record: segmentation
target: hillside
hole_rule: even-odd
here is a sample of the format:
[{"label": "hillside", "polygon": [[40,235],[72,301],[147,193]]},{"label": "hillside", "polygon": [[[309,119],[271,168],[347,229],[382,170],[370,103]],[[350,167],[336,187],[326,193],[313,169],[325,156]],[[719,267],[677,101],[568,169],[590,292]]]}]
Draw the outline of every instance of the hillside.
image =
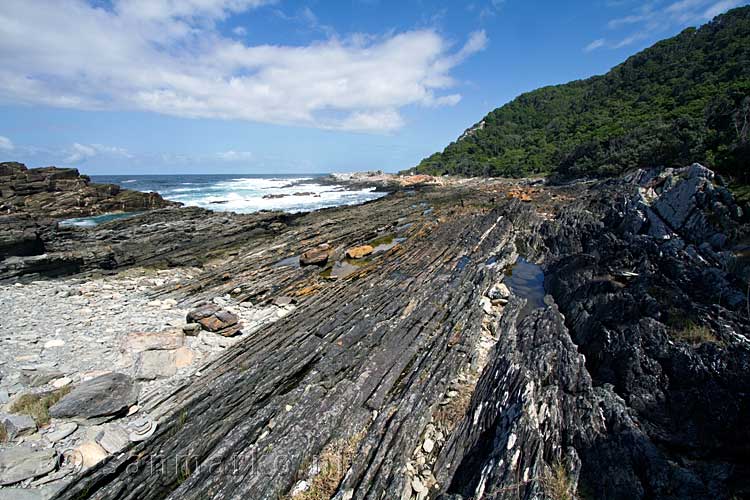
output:
[{"label": "hillside", "polygon": [[513,176],[557,172],[565,176],[610,175],[632,168],[659,165],[684,165],[694,161],[704,162],[722,173],[743,182],[749,181],[750,135],[750,10],[749,6],[730,11],[698,29],[690,28],[631,57],[605,75],[536,90],[522,95],[490,113],[444,150],[425,159],[414,169],[417,173],[504,176]]}]

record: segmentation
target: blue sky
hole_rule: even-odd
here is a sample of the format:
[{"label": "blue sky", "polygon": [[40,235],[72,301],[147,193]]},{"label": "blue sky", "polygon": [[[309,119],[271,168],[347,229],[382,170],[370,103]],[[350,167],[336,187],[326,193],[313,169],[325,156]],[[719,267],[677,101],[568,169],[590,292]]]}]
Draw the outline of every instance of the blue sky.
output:
[{"label": "blue sky", "polygon": [[282,0],[2,0],[0,10],[0,159],[21,161],[30,166],[74,166],[89,174],[208,173],[303,173],[379,169],[394,171],[411,167],[426,156],[442,148],[489,111],[534,88],[600,74],[658,40],[706,22],[715,15],[748,2],[739,0],[605,0],[583,1],[477,0],[468,2],[411,0],[286,1]]}]

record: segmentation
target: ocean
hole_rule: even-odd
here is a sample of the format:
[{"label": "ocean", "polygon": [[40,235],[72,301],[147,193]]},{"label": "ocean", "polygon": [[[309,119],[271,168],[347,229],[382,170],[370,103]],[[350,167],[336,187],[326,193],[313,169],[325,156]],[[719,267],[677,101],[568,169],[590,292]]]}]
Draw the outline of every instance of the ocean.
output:
[{"label": "ocean", "polygon": [[302,212],[337,206],[358,204],[378,198],[386,194],[381,192],[375,192],[373,188],[351,190],[342,185],[332,185],[315,182],[323,175],[242,175],[234,174],[212,175],[91,175],[92,182],[117,184],[123,188],[147,192],[155,191],[167,199],[216,211],[231,211],[241,213],[249,213],[264,210],[282,210],[288,212]]}]

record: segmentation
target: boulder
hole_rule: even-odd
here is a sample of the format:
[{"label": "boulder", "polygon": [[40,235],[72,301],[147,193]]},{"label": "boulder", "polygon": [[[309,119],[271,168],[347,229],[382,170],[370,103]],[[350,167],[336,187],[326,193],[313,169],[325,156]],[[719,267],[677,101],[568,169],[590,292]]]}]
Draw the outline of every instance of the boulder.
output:
[{"label": "boulder", "polygon": [[201,330],[201,325],[198,323],[186,323],[188,324],[184,325],[182,329],[186,336],[196,336]]},{"label": "boulder", "polygon": [[373,251],[373,247],[370,245],[361,245],[363,246],[358,246],[350,248],[346,250],[346,257],[354,259],[359,259],[371,254]]},{"label": "boulder", "polygon": [[117,453],[127,446],[129,442],[128,432],[119,424],[109,424],[97,438],[98,444],[109,453]]},{"label": "boulder", "polygon": [[510,297],[511,293],[508,287],[503,283],[496,283],[490,290],[488,295],[490,299],[496,300],[499,299],[506,299]]},{"label": "boulder", "polygon": [[175,351],[159,350],[141,352],[138,356],[135,367],[135,378],[138,380],[152,380],[160,378],[165,378],[173,376],[177,371],[175,355]]},{"label": "boulder", "polygon": [[186,347],[182,347],[175,350],[174,353],[174,360],[176,368],[178,369],[186,367],[192,364],[194,359],[194,352],[190,348]]},{"label": "boulder", "polygon": [[212,304],[207,304],[196,309],[187,314],[187,322],[197,322],[202,328],[211,332],[218,333],[223,336],[232,336],[236,334],[240,331],[239,319],[237,315],[226,310],[221,309],[218,305]]},{"label": "boulder", "polygon": [[312,249],[305,251],[307,252],[302,253],[299,260],[301,265],[320,265],[326,263],[329,257],[329,246],[325,244]]},{"label": "boulder", "polygon": [[196,323],[200,320],[209,317],[221,309],[218,305],[211,303],[207,303],[189,312],[186,317],[186,323]]},{"label": "boulder", "polygon": [[27,479],[39,477],[48,473],[55,469],[57,461],[56,458],[56,453],[54,449],[36,449],[24,446],[17,446],[0,451],[0,485],[3,486],[11,485]]},{"label": "boulder", "polygon": [[126,412],[128,408],[137,401],[137,389],[129,376],[121,373],[108,373],[81,383],[48,410],[53,418],[93,418],[111,416]]}]

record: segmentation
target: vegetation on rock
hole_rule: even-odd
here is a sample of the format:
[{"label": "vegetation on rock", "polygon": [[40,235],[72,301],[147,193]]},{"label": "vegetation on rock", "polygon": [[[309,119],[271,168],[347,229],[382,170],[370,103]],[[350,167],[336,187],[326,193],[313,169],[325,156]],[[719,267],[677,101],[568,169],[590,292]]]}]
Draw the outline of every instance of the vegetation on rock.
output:
[{"label": "vegetation on rock", "polygon": [[532,91],[491,112],[443,151],[426,158],[415,169],[417,173],[504,176],[520,176],[556,172],[569,177],[589,175],[611,175],[636,167],[685,165],[698,161],[746,184],[750,179],[750,15],[750,6],[731,10],[698,29],[690,28],[633,56],[604,75]]},{"label": "vegetation on rock", "polygon": [[11,412],[17,414],[24,414],[32,417],[38,425],[47,425],[50,421],[49,408],[58,402],[64,396],[70,392],[71,386],[66,386],[51,392],[35,394],[25,394],[19,397],[13,404],[10,409]]}]

